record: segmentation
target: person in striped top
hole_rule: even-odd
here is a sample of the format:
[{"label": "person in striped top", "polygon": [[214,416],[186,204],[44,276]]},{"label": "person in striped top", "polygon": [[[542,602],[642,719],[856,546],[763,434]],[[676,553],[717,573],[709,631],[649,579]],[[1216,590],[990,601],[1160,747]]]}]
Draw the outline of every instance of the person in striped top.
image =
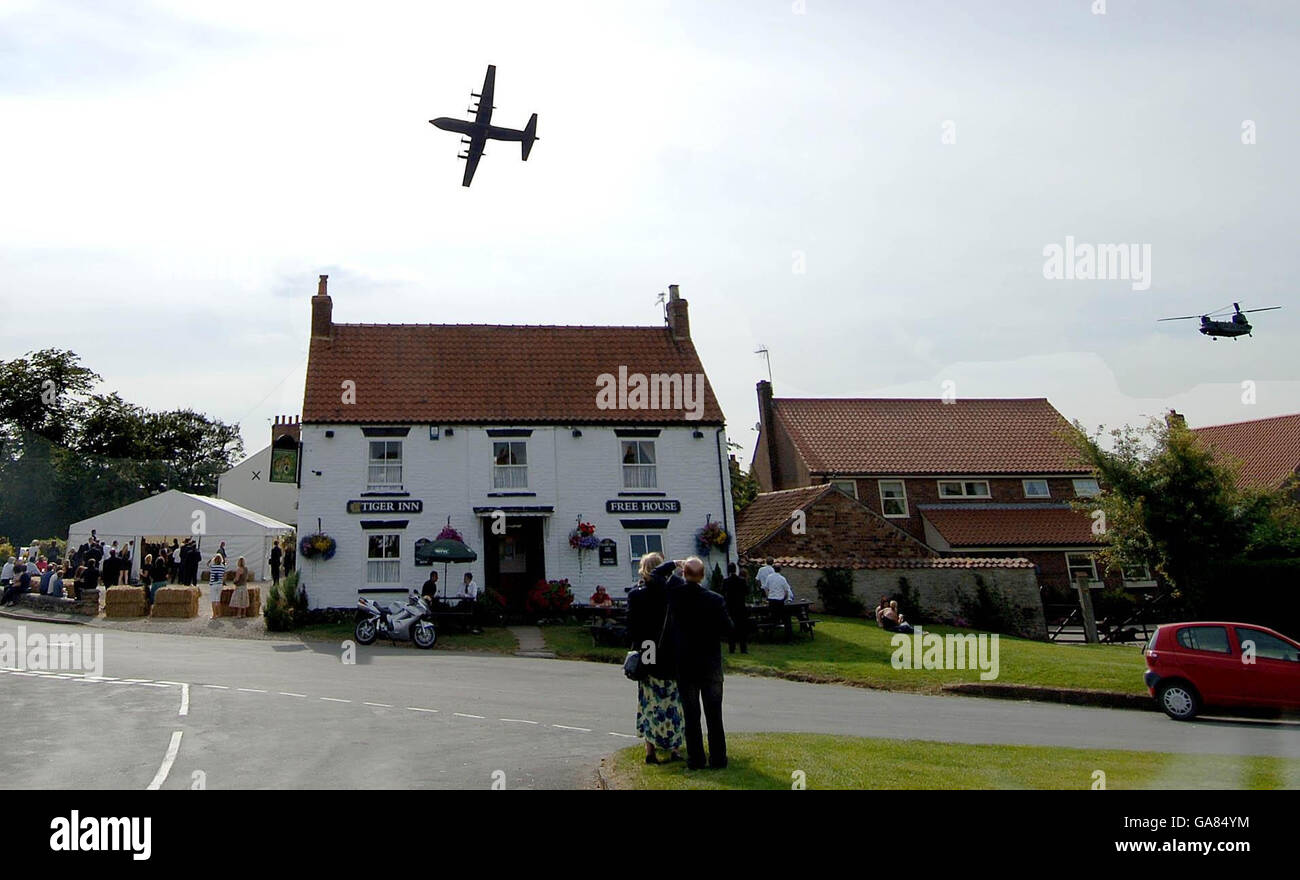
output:
[{"label": "person in striped top", "polygon": [[212,604],[212,616],[217,618],[225,572],[224,558],[218,553],[211,559],[209,571],[210,596]]}]

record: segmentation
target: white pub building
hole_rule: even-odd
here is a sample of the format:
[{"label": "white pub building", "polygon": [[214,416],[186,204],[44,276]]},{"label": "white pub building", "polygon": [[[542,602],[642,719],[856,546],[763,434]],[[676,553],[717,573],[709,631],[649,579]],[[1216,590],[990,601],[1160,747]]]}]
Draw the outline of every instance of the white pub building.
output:
[{"label": "white pub building", "polygon": [[[617,599],[634,580],[638,557],[652,549],[674,559],[697,554],[695,534],[709,522],[718,523],[730,537],[734,528],[724,419],[690,337],[687,302],[671,286],[664,327],[618,327],[334,323],[325,275],[312,302],[311,342],[300,433],[298,537],[320,531],[337,542],[333,558],[298,559],[311,607],[350,607],[362,593],[388,599],[423,584],[432,568],[416,562],[416,544],[434,540],[449,524],[479,556],[474,563],[433,566],[451,596],[468,570],[482,586],[501,592],[516,609],[538,581],[567,579],[579,603],[601,585]],[[570,536],[581,522],[595,527],[594,546],[585,550],[571,548]],[[709,568],[737,558],[734,540],[705,559]]]}]

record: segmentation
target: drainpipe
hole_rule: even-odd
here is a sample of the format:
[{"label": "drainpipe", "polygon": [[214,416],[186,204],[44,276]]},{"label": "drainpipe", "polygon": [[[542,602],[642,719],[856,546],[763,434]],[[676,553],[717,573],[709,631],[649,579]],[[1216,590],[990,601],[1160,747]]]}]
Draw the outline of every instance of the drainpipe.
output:
[{"label": "drainpipe", "polygon": [[[734,544],[735,537],[727,521],[726,506],[727,494],[722,451],[720,440],[721,433],[725,430],[725,427],[718,427],[715,431],[715,446],[719,467],[720,489],[720,496],[723,524],[724,529],[733,539]],[[730,562],[730,552],[728,550],[726,562]]]}]

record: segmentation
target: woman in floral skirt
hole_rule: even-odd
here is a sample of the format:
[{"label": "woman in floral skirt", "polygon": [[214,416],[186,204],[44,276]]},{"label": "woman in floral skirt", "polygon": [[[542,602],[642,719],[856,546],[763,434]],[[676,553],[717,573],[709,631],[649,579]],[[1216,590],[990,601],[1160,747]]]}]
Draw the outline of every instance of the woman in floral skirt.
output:
[{"label": "woman in floral skirt", "polygon": [[[640,582],[628,595],[628,635],[632,650],[643,651],[643,668],[648,674],[638,684],[637,732],[645,739],[647,764],[658,764],[657,749],[670,752],[670,760],[678,760],[684,744],[682,704],[676,678],[675,627],[669,611],[668,594],[665,582],[653,576],[654,569],[664,562],[659,553],[649,553],[641,558],[639,569]],[[654,645],[653,655],[645,650],[647,640]],[[644,662],[651,655],[654,663]]]}]

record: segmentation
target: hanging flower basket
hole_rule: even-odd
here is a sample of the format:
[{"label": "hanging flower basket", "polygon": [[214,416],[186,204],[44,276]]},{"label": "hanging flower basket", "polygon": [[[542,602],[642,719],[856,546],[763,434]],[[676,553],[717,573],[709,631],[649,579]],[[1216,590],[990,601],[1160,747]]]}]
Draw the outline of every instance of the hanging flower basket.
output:
[{"label": "hanging flower basket", "polygon": [[597,549],[601,540],[596,536],[596,528],[592,523],[580,522],[576,528],[570,532],[569,539],[570,547],[581,551]]},{"label": "hanging flower basket", "polygon": [[302,557],[309,559],[319,558],[323,560],[329,560],[334,556],[337,548],[336,540],[323,533],[318,532],[302,537],[299,546],[299,552]]},{"label": "hanging flower basket", "polygon": [[706,556],[715,550],[726,551],[729,546],[731,538],[718,522],[707,521],[704,527],[697,531],[695,538],[698,553],[702,556]]},{"label": "hanging flower basket", "polygon": [[435,540],[454,540],[461,543],[465,543],[463,535],[460,532],[449,525],[447,525],[440,531]]}]

